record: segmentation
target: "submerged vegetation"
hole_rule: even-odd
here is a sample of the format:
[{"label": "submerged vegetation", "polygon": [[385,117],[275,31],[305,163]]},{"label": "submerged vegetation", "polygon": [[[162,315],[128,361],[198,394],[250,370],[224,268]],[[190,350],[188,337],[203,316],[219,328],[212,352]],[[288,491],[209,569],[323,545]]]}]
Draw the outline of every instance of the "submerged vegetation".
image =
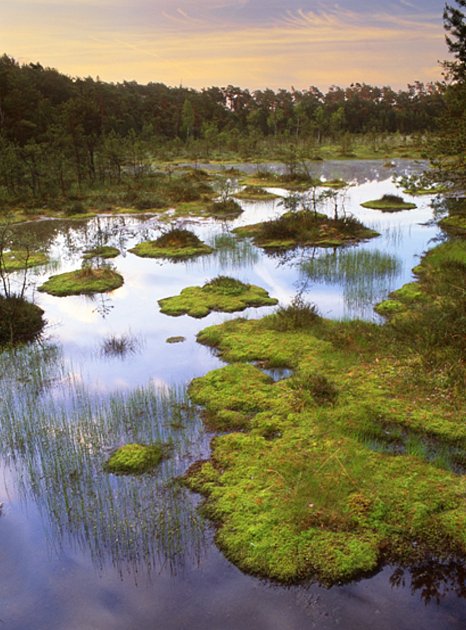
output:
[{"label": "submerged vegetation", "polygon": [[179,296],[164,298],[158,301],[162,313],[173,316],[179,316],[183,314],[187,314],[193,317],[201,318],[207,316],[211,311],[232,312],[241,311],[249,307],[269,306],[277,304],[278,300],[271,298],[266,290],[260,287],[242,282],[236,279],[225,276],[218,276],[200,287],[188,287],[182,290]]},{"label": "submerged vegetation", "polygon": [[[187,463],[202,456],[203,434],[201,425],[183,390],[173,388],[160,391],[151,384],[127,393],[115,393],[111,396],[95,395],[79,384],[79,375],[70,374],[64,364],[60,348],[46,343],[6,350],[0,354],[0,453],[12,470],[16,470],[21,482],[17,485],[20,497],[40,502],[56,545],[70,537],[100,568],[111,563],[119,573],[159,570],[165,566],[174,571],[188,558],[195,562],[202,552],[203,540],[202,520],[183,488],[172,480],[184,472]],[[150,475],[107,475],[103,469],[115,444],[155,445],[158,455],[158,445],[162,445],[162,458]]]},{"label": "submerged vegetation", "polygon": [[116,289],[123,285],[124,281],[122,276],[113,270],[107,267],[102,267],[96,268],[85,266],[81,269],[52,276],[43,284],[37,290],[48,293],[58,297],[73,295],[98,293],[111,291]]},{"label": "submerged vegetation", "polygon": [[204,243],[192,232],[188,230],[174,227],[164,233],[154,241],[145,241],[128,250],[141,257],[160,258],[185,259],[212,253],[213,249]]},{"label": "submerged vegetation", "polygon": [[401,267],[400,261],[395,257],[378,250],[367,250],[356,248],[343,248],[332,252],[305,259],[301,262],[300,267],[304,277],[314,283],[334,283],[343,287],[343,296],[346,306],[349,311],[353,309],[361,313],[368,309],[372,309],[374,304],[389,290]]}]

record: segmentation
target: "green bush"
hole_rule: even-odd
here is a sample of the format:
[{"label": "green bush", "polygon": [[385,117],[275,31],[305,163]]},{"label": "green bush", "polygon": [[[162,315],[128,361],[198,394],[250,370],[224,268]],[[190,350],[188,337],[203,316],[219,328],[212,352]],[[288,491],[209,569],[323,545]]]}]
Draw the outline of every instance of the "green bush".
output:
[{"label": "green bush", "polygon": [[36,338],[42,330],[45,324],[43,317],[43,310],[39,307],[18,296],[13,296],[6,298],[0,295],[0,345],[12,344],[20,342],[30,341]]}]

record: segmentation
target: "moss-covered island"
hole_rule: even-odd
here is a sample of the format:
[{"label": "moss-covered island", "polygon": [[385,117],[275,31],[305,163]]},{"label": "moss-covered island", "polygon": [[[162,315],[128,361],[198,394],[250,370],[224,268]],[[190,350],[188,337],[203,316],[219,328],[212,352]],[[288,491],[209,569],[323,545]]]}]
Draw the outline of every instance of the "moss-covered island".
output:
[{"label": "moss-covered island", "polygon": [[211,247],[202,242],[194,233],[186,229],[172,228],[155,240],[141,242],[129,251],[141,257],[158,258],[186,259],[202,255],[210,254],[214,251]]},{"label": "moss-covered island", "polygon": [[141,474],[150,471],[160,464],[163,458],[166,456],[167,450],[166,446],[160,443],[155,443],[147,445],[135,443],[131,443],[122,446],[113,453],[104,465],[104,471],[116,474]]},{"label": "moss-covered island", "polygon": [[173,316],[179,316],[185,314],[198,318],[206,317],[211,311],[228,312],[242,311],[248,307],[272,306],[277,304],[278,300],[270,297],[266,290],[258,286],[244,283],[236,279],[226,276],[219,276],[200,287],[188,287],[182,290],[178,296],[167,297],[158,301],[162,313]]},{"label": "moss-covered island", "polygon": [[12,250],[3,252],[2,257],[2,268],[7,272],[17,271],[23,269],[46,264],[50,261],[48,257],[44,252],[30,252],[23,250]]},{"label": "moss-covered island", "polygon": [[209,215],[215,218],[222,219],[232,219],[236,218],[242,214],[243,210],[240,204],[232,198],[229,199],[212,202],[209,207],[208,212]]},{"label": "moss-covered island", "polygon": [[[194,465],[186,475],[186,484],[205,496],[204,511],[217,524],[217,543],[230,560],[246,571],[282,581],[312,577],[326,584],[349,580],[375,570],[385,562],[411,563],[433,556],[466,555],[466,427],[460,410],[464,408],[462,353],[464,347],[465,317],[461,291],[445,284],[445,275],[465,267],[464,246],[455,243],[435,249],[422,261],[418,285],[403,291],[406,307],[405,327],[356,321],[338,322],[322,319],[299,303],[260,320],[238,319],[202,330],[197,341],[215,348],[229,364],[192,381],[189,392],[194,402],[203,406],[208,427],[227,432],[213,439],[211,460]],[[275,382],[261,370],[276,365],[294,370],[291,377]],[[442,268],[440,281],[433,280]]]},{"label": "moss-covered island", "polygon": [[278,195],[270,192],[259,186],[248,185],[243,188],[243,189],[235,193],[234,196],[239,199],[245,200],[256,201],[263,201],[270,200],[278,198]]},{"label": "moss-covered island", "polygon": [[124,281],[123,277],[115,271],[107,267],[98,268],[86,267],[81,268],[81,269],[52,276],[43,284],[37,290],[48,293],[52,295],[60,297],[73,295],[98,293],[111,291],[116,289],[123,285]]},{"label": "moss-covered island", "polygon": [[87,259],[91,259],[96,257],[105,258],[112,258],[116,257],[120,254],[120,250],[114,247],[108,246],[97,246],[97,247],[90,249],[84,251],[83,258],[87,260]]},{"label": "moss-covered island", "polygon": [[251,225],[237,227],[233,231],[238,237],[251,237],[255,244],[265,249],[287,249],[299,246],[336,246],[355,243],[367,239],[379,236],[379,233],[366,227],[358,220],[350,215],[336,219],[306,210],[293,212],[288,212],[275,219]]},{"label": "moss-covered island", "polygon": [[384,194],[381,199],[368,201],[360,204],[364,208],[379,210],[387,212],[395,212],[405,210],[415,209],[417,207],[415,203],[403,201],[403,198],[397,195],[389,194]]}]

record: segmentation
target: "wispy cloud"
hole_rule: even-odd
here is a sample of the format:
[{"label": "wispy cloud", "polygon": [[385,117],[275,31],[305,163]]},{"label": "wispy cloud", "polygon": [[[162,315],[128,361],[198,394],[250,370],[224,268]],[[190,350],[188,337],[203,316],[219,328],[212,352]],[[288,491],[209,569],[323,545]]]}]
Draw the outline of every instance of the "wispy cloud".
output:
[{"label": "wispy cloud", "polygon": [[[445,57],[441,19],[442,0],[383,1],[376,3],[363,0],[340,0],[339,4],[310,0],[201,0],[132,0],[39,0],[2,0],[0,11],[0,39],[5,52],[25,61],[40,61],[73,75],[98,75],[105,80],[161,81],[172,85],[180,82],[197,87],[232,83],[251,88],[319,85],[324,87],[334,83],[346,84],[356,80],[401,86],[410,81],[435,79],[440,73],[435,71],[437,59]],[[440,14],[433,10],[436,2]],[[53,5],[53,13],[46,10]]]}]

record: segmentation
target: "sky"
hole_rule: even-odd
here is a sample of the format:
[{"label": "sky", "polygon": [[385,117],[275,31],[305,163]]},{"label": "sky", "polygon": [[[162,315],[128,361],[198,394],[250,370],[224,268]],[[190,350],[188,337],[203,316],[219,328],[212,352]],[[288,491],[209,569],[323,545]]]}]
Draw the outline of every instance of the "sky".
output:
[{"label": "sky", "polygon": [[136,81],[140,83],[157,82],[196,88],[231,85],[252,89],[305,89],[312,85],[325,89],[332,85],[346,86],[357,81],[400,89],[417,80],[425,82],[440,79],[441,71],[438,61],[448,58],[442,20],[444,0],[341,0],[337,2],[325,2],[321,0],[0,0],[0,54],[5,53],[22,63],[37,62],[74,77],[96,77],[109,82]]}]

